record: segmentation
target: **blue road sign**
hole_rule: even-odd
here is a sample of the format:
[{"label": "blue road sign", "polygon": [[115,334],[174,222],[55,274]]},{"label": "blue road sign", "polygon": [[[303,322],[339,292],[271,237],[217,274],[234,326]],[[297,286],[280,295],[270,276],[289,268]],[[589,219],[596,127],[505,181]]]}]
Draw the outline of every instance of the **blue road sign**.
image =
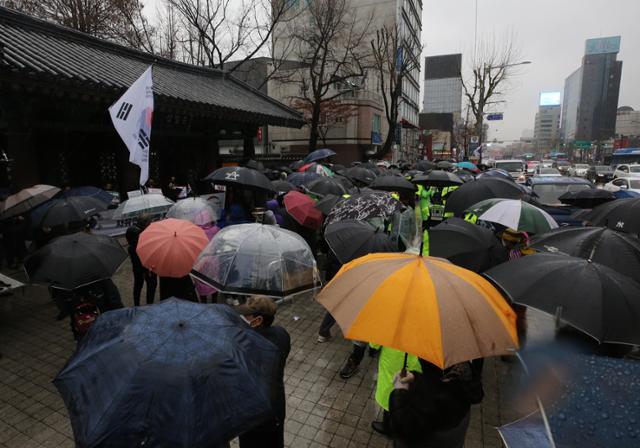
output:
[{"label": "blue road sign", "polygon": [[487,120],[490,121],[494,121],[503,120],[503,113],[495,113],[491,114],[488,114],[487,116]]}]

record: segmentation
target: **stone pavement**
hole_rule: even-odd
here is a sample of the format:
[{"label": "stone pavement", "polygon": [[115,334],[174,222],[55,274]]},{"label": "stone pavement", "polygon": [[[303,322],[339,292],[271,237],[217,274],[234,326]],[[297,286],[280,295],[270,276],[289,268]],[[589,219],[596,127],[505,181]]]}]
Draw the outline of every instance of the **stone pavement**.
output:
[{"label": "stone pavement", "polygon": [[[338,335],[325,344],[316,344],[317,329],[323,314],[323,307],[307,298],[283,305],[276,321],[291,333],[292,347],[286,371],[287,419],[285,427],[286,445],[290,447],[391,447],[392,443],[375,433],[370,426],[371,421],[381,417],[373,399],[375,380],[375,362],[366,356],[357,375],[344,382],[337,374],[350,350],[350,343]],[[63,403],[51,381],[72,354],[75,346],[67,321],[55,321],[57,312],[44,287],[28,285],[23,292],[0,298],[0,442],[0,447],[23,448],[49,447],[62,448],[74,446],[71,427]],[[474,406],[466,444],[467,448],[503,446],[495,427],[514,419],[516,415],[508,411],[507,389],[514,376],[514,365],[490,358],[485,364],[484,381],[486,395],[482,404]],[[114,278],[126,305],[131,305],[132,279],[130,265],[127,261]],[[550,321],[541,319],[532,319],[533,333],[548,332]],[[9,275],[24,279],[22,272],[4,272]]]}]

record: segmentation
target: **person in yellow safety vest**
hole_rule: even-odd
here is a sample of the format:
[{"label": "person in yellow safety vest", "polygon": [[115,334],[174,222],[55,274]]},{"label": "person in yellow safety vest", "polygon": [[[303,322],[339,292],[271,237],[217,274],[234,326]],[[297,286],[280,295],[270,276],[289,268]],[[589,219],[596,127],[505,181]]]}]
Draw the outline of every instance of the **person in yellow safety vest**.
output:
[{"label": "person in yellow safety vest", "polygon": [[435,187],[426,188],[422,185],[418,184],[418,188],[416,193],[418,200],[418,205],[420,209],[422,216],[422,221],[425,222],[429,220],[431,214],[430,212],[430,208],[432,204],[432,197],[437,191]]},{"label": "person in yellow safety vest", "polygon": [[[452,186],[444,187],[441,192],[442,200],[442,205],[446,207],[446,202],[448,198],[448,197],[451,193],[459,188],[459,186],[455,185],[456,186]],[[445,220],[446,219],[454,216],[454,213],[446,210],[443,216]]]},{"label": "person in yellow safety vest", "polygon": [[468,213],[465,213],[464,220],[468,222],[473,224],[477,224],[478,218],[478,216],[474,213],[470,212],[466,212]]},{"label": "person in yellow safety vest", "polygon": [[[401,371],[404,366],[405,353],[395,349],[374,344],[370,344],[371,348],[379,350],[378,361],[378,370],[375,397],[376,402],[383,408],[383,422],[374,421],[370,424],[374,430],[384,435],[391,436],[390,418],[389,411],[389,399],[394,387],[393,383],[393,379],[396,374]],[[407,355],[407,371],[415,371],[422,372],[419,360],[415,355]]]}]

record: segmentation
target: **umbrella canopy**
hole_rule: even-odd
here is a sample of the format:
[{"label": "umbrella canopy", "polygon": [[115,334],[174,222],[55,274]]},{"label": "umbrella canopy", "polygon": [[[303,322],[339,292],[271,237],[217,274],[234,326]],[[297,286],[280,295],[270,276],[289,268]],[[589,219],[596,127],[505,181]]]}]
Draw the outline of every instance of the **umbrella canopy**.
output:
[{"label": "umbrella canopy", "polygon": [[412,354],[443,368],[468,360],[508,353],[517,346],[514,312],[498,291],[488,282],[480,276],[441,259],[407,254],[374,254],[359,258],[345,265],[316,298],[335,318],[347,338],[370,342]]},{"label": "umbrella canopy", "polygon": [[468,209],[467,211],[475,214],[481,220],[500,224],[506,227],[522,232],[522,231],[537,235],[558,227],[556,221],[545,211],[521,200],[507,199],[487,199],[476,204]]},{"label": "umbrella canopy", "polygon": [[103,202],[108,206],[115,202],[117,198],[114,194],[99,188],[92,186],[84,186],[82,187],[78,187],[72,188],[64,192],[63,195],[66,197],[91,197],[99,200]]},{"label": "umbrella canopy", "polygon": [[371,253],[386,252],[397,252],[399,249],[397,244],[387,235],[379,229],[364,221],[349,220],[345,220],[328,225],[325,230],[324,235],[326,241],[328,245],[337,257],[341,264],[345,264],[355,259]]},{"label": "umbrella canopy", "polygon": [[40,184],[29,188],[24,189],[17,193],[7,197],[0,207],[0,220],[5,219],[23,214],[29,211],[52,198],[60,192],[59,188],[48,185]]},{"label": "umbrella canopy", "polygon": [[455,174],[445,171],[439,170],[435,170],[425,174],[416,176],[412,180],[413,183],[429,186],[439,187],[443,187],[461,185],[465,182]]},{"label": "umbrella canopy", "polygon": [[286,180],[293,185],[297,187],[307,184],[316,179],[320,177],[317,173],[308,173],[310,172],[302,173],[296,172],[289,175]]},{"label": "umbrella canopy", "polygon": [[188,221],[180,219],[169,218],[151,223],[140,235],[136,251],[143,265],[156,274],[163,277],[181,278],[189,274],[194,262],[209,241],[203,229]]},{"label": "umbrella canopy", "polygon": [[58,237],[34,253],[25,260],[24,266],[30,281],[48,284],[61,289],[72,290],[97,281],[111,278],[122,264],[128,257],[127,253],[117,241],[107,236],[94,235],[83,232]]},{"label": "umbrella canopy", "polygon": [[180,200],[169,209],[166,215],[167,218],[172,218],[184,220],[191,222],[196,225],[200,226],[204,226],[217,221],[220,216],[220,210],[215,208],[210,202],[203,198],[199,197],[192,197]]},{"label": "umbrella canopy", "polygon": [[275,181],[272,181],[272,189],[279,194],[297,190],[297,187],[291,183],[287,181],[279,180]]},{"label": "umbrella canopy", "polygon": [[451,169],[455,166],[454,163],[444,160],[443,161],[439,161],[436,165],[438,169],[447,170]]},{"label": "umbrella canopy", "polygon": [[215,184],[237,186],[248,188],[272,191],[272,186],[270,181],[264,174],[257,170],[244,167],[222,167],[209,174],[205,179],[210,181]]},{"label": "umbrella canopy", "polygon": [[481,173],[477,177],[478,179],[485,178],[497,178],[507,180],[511,182],[515,183],[514,179],[511,176],[508,171],[498,168],[493,168]]},{"label": "umbrella canopy", "polygon": [[354,167],[346,169],[341,173],[352,181],[356,181],[362,183],[360,184],[368,185],[376,179],[376,173],[372,170],[364,167],[362,165]]},{"label": "umbrella canopy", "polygon": [[59,199],[54,199],[38,206],[31,214],[31,219],[33,227],[53,227],[65,225],[76,222],[81,222],[86,220],[102,211],[107,210],[107,204],[93,197],[85,196],[72,196]]},{"label": "umbrella canopy", "polygon": [[147,214],[152,215],[157,215],[164,214],[171,208],[174,203],[173,201],[160,194],[145,194],[127,200],[121,203],[115,211],[112,216],[113,219],[128,219]]},{"label": "umbrella canopy", "polygon": [[637,323],[640,322],[640,283],[610,268],[595,262],[574,257],[540,253],[523,257],[498,266],[487,271],[485,275],[507,292],[514,302],[529,306],[559,317],[572,326],[601,342],[632,344],[640,344],[640,328]]},{"label": "umbrella canopy", "polygon": [[315,207],[315,201],[308,196],[298,191],[291,191],[284,196],[283,201],[286,212],[299,224],[305,227],[313,229],[318,229],[321,227],[323,220],[323,213]]},{"label": "umbrella canopy", "polygon": [[478,169],[478,167],[474,164],[472,162],[466,161],[462,161],[464,162],[459,162],[455,164],[457,167],[470,170],[473,171],[477,171]]},{"label": "umbrella canopy", "polygon": [[334,195],[328,194],[317,202],[314,207],[321,211],[324,215],[328,215],[337,203],[344,199],[343,197]]},{"label": "umbrella canopy", "polygon": [[577,191],[568,191],[558,198],[562,203],[576,206],[582,208],[593,208],[599,205],[617,199],[613,193],[606,190],[595,188],[588,188]]},{"label": "umbrella canopy", "polygon": [[366,192],[368,193],[355,194],[348,198],[336,204],[327,217],[327,224],[329,224],[347,219],[364,220],[375,218],[387,219],[402,208],[402,204],[396,199],[392,197],[390,193],[386,192]]},{"label": "umbrella canopy", "polygon": [[319,177],[304,185],[304,189],[310,193],[316,196],[323,197],[329,194],[337,196],[341,196],[347,192],[346,188],[344,187],[342,183],[334,178],[323,177]]},{"label": "umbrella canopy", "polygon": [[627,233],[640,234],[640,197],[633,199],[619,199],[599,206],[592,210],[592,212],[583,217],[584,220],[598,226],[606,226],[611,229]]},{"label": "umbrella canopy", "polygon": [[76,444],[80,447],[107,446],[166,446],[190,448],[216,446],[261,423],[272,415],[270,398],[273,367],[280,356],[276,347],[249,327],[234,310],[226,306],[199,304],[170,298],[152,306],[126,308],[108,312],[98,318],[72,358],[55,378],[54,383],[67,406]]},{"label": "umbrella canopy", "polygon": [[563,254],[590,260],[602,264],[634,279],[640,282],[640,239],[632,235],[618,232],[602,227],[563,227],[535,237],[531,241],[529,246],[537,251],[550,253]]},{"label": "umbrella canopy", "polygon": [[328,177],[333,176],[334,173],[327,167],[319,163],[313,162],[312,163],[308,163],[302,166],[297,170],[300,172],[305,172],[319,174],[317,175]]},{"label": "umbrella canopy", "polygon": [[467,182],[473,181],[475,180],[475,176],[471,173],[470,172],[463,169],[458,169],[460,170],[453,171],[453,173],[466,183]]},{"label": "umbrella canopy", "polygon": [[446,212],[451,212],[459,216],[463,214],[466,210],[475,204],[486,199],[498,198],[511,199],[521,199],[526,192],[525,189],[514,182],[497,178],[482,178],[472,182],[465,183],[449,195],[446,205]]},{"label": "umbrella canopy", "polygon": [[369,186],[375,190],[380,190],[394,192],[415,192],[416,188],[415,185],[410,182],[403,177],[395,175],[384,175],[374,179]]},{"label": "umbrella canopy", "polygon": [[507,260],[508,256],[506,250],[495,236],[493,232],[482,226],[472,224],[462,219],[453,217],[446,220],[429,230],[429,254],[436,257],[445,258],[457,265],[475,272],[482,272]]},{"label": "umbrella canopy", "polygon": [[[640,431],[635,423],[640,411],[640,401],[629,397],[637,397],[640,392],[640,363],[632,360],[582,354],[555,346],[542,346],[525,350],[521,355],[526,371],[530,372],[521,390],[525,399],[530,395],[539,395],[539,410],[524,418],[498,429],[509,448],[580,447],[600,447],[637,448]],[[515,397],[514,401],[521,401],[521,397]]]},{"label": "umbrella canopy", "polygon": [[328,158],[336,154],[333,150],[326,148],[322,148],[314,151],[310,153],[305,157],[304,162],[307,163],[315,162],[321,160]]},{"label": "umbrella canopy", "polygon": [[283,297],[314,289],[317,284],[318,277],[315,259],[309,247],[302,237],[292,232],[275,226],[256,224],[243,224],[222,228],[202,252],[194,264],[192,274],[196,278],[224,292],[239,294],[262,294],[274,297]]},{"label": "umbrella canopy", "polygon": [[418,171],[427,172],[433,170],[437,168],[437,164],[428,160],[421,160],[416,163],[416,170]]}]

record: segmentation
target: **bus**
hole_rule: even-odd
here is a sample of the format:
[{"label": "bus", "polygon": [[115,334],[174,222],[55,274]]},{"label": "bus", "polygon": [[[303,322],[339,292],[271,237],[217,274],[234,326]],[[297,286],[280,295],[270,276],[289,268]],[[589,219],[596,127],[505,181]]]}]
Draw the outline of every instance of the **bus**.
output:
[{"label": "bus", "polygon": [[640,148],[623,148],[617,150],[612,154],[610,164],[613,168],[614,167],[621,164],[640,164]]}]

